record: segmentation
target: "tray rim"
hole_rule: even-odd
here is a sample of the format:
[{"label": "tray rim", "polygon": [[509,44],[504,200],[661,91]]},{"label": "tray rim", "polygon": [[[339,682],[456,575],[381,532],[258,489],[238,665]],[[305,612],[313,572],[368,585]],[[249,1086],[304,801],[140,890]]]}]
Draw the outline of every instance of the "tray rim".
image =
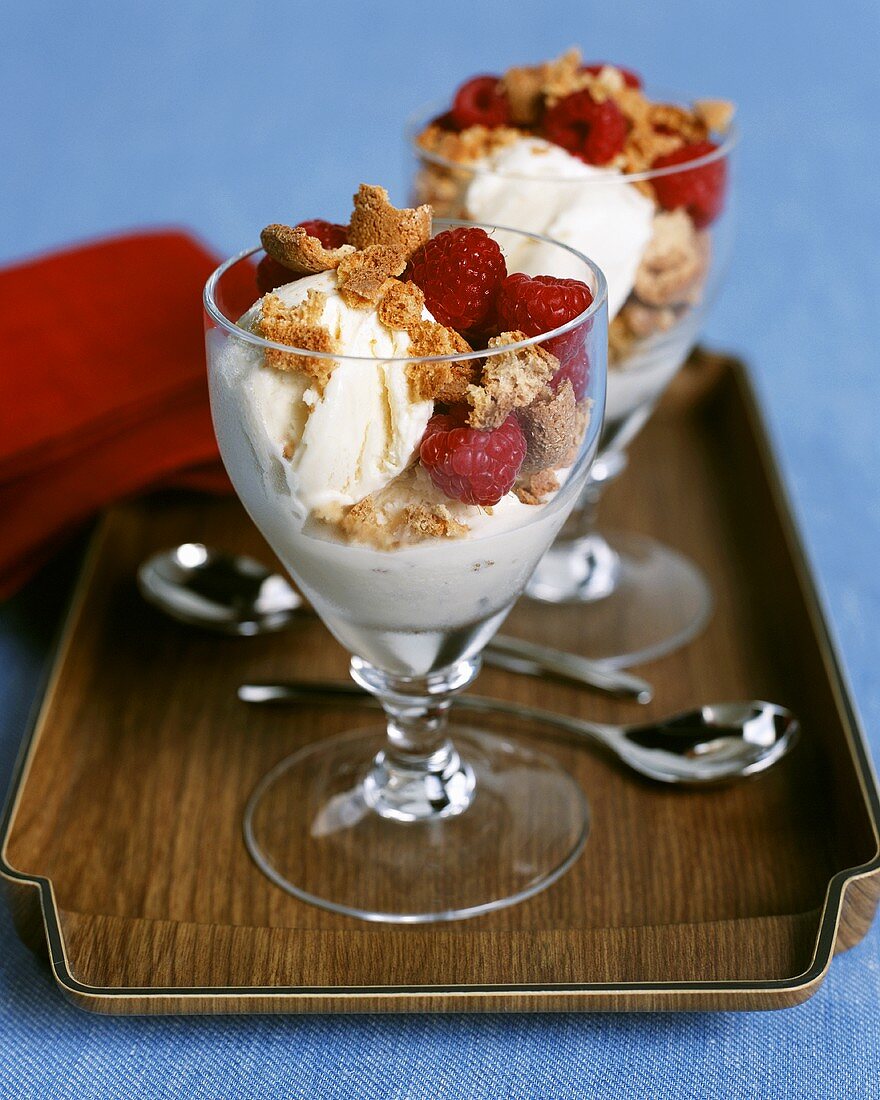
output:
[{"label": "tray rim", "polygon": [[169,1001],[182,1005],[194,1001],[255,1000],[286,1002],[365,1000],[418,1002],[426,1009],[439,1000],[497,999],[499,1009],[507,998],[534,1000],[536,1009],[544,998],[563,997],[585,1002],[613,996],[616,1001],[668,995],[695,998],[708,995],[794,995],[792,999],[761,1003],[760,1008],[784,1007],[808,999],[824,979],[836,951],[846,889],[849,885],[880,875],[880,787],[860,718],[853,701],[852,689],[831,630],[824,591],[819,586],[796,520],[790,494],[781,475],[772,435],[746,364],[736,356],[697,349],[695,354],[723,360],[739,391],[802,593],[834,697],[873,832],[876,852],[867,862],[837,871],[829,880],[820,913],[817,938],[810,964],[802,973],[785,978],[756,981],[711,981],[471,984],[340,986],[95,986],[79,981],[71,970],[65,945],[61,914],[50,878],[18,871],[7,861],[6,852],[18,805],[85,598],[107,527],[107,516],[101,518],[90,540],[45,668],[13,769],[0,820],[0,882],[9,890],[19,888],[38,900],[49,964],[54,980],[69,1000],[93,1011],[108,1011],[98,1003],[131,1000],[150,1002]]}]

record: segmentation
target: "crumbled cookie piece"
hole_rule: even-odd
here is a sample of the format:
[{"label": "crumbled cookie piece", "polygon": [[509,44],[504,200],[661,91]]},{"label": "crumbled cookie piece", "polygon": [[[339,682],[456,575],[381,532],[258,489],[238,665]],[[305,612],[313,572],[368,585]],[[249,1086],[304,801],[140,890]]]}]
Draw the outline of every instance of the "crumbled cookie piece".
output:
[{"label": "crumbled cookie piece", "polygon": [[[481,369],[478,359],[464,362],[410,363],[406,368],[411,398],[415,401],[432,400],[450,404],[466,400],[469,386],[479,380]],[[472,350],[467,342],[459,333],[436,322],[421,319],[407,329],[411,341],[409,353],[415,358],[461,354]]]},{"label": "crumbled cookie piece", "polygon": [[634,293],[641,302],[657,308],[687,302],[696,282],[705,274],[707,258],[698,233],[691,219],[684,210],[658,212],[654,219],[652,235],[637,271],[634,286]]},{"label": "crumbled cookie piece", "polygon": [[[631,126],[619,165],[624,171],[633,173],[648,171],[658,157],[669,155],[683,146],[684,140],[679,134],[662,132],[655,129],[645,117]],[[647,181],[640,181],[636,185],[651,198],[654,199],[654,190]]]},{"label": "crumbled cookie piece", "polygon": [[454,519],[445,505],[420,503],[407,505],[395,512],[386,513],[377,503],[377,494],[372,494],[351,507],[338,522],[341,533],[351,541],[385,550],[389,550],[433,538],[461,538],[469,532],[468,526]]},{"label": "crumbled cookie piece", "polygon": [[597,73],[592,76],[591,90],[596,98],[618,98],[628,87],[622,72],[616,66],[605,64]]},{"label": "crumbled cookie piece", "polygon": [[407,506],[403,511],[396,525],[396,535],[403,541],[420,541],[427,538],[455,538],[462,537],[468,533],[469,527],[453,518],[448,509],[442,504],[429,505],[421,503]]},{"label": "crumbled cookie piece", "polygon": [[413,401],[423,401],[432,400],[447,404],[455,404],[466,400],[471,385],[479,379],[480,369],[478,362],[439,362],[441,363],[408,364],[406,370],[408,379],[410,396]]},{"label": "crumbled cookie piece", "polygon": [[436,215],[444,217],[464,217],[464,193],[472,177],[469,172],[443,167],[430,161],[424,161],[418,171],[414,180],[414,193],[418,201],[430,205]]},{"label": "crumbled cookie piece", "polygon": [[595,76],[583,71],[581,52],[577,47],[573,47],[559,57],[538,65],[513,67],[502,76],[502,84],[510,106],[511,119],[515,126],[534,130],[539,126],[545,106],[551,106],[560,99],[586,87],[592,87],[596,82],[600,98],[604,98]]},{"label": "crumbled cookie piece", "polygon": [[624,305],[624,306],[614,319],[610,322],[608,330],[608,359],[609,369],[616,369],[632,350],[636,340],[635,335],[629,327],[626,314],[632,299]]},{"label": "crumbled cookie piece", "polygon": [[349,229],[349,240],[357,249],[364,249],[372,245],[382,245],[394,250],[407,259],[430,238],[432,218],[431,208],[425,205],[412,209],[397,209],[390,203],[387,191],[381,187],[362,184],[354,198],[354,208]]},{"label": "crumbled cookie piece", "polygon": [[559,464],[559,468],[566,468],[572,466],[578,458],[581,448],[581,444],[592,416],[593,400],[586,398],[577,403],[576,410],[576,418],[574,435],[575,441],[569,452]]},{"label": "crumbled cookie piece", "polygon": [[[514,409],[526,407],[540,394],[559,367],[559,361],[540,345],[531,345],[486,358],[479,384],[468,386],[467,398],[472,408],[468,421],[471,427],[485,430],[499,427]],[[519,342],[527,338],[520,332],[507,332],[488,340],[489,349]]]},{"label": "crumbled cookie piece", "polygon": [[425,303],[424,293],[415,283],[398,281],[395,278],[382,296],[377,309],[377,317],[382,324],[391,329],[407,330],[421,322]]},{"label": "crumbled cookie piece", "polygon": [[647,305],[634,298],[628,301],[618,316],[626,327],[631,345],[633,340],[643,339],[661,332],[665,332],[672,328],[678,320],[680,315],[679,311],[669,306],[655,307]]},{"label": "crumbled cookie piece", "polygon": [[544,80],[541,66],[522,66],[509,69],[502,77],[502,85],[509,101],[511,121],[516,125],[527,128],[535,127],[539,124],[543,103],[543,86]]},{"label": "crumbled cookie piece", "polygon": [[408,328],[411,342],[410,352],[414,358],[450,355],[469,352],[473,350],[466,340],[458,332],[435,321],[424,320],[420,319]]},{"label": "crumbled cookie piece", "polygon": [[403,273],[407,261],[402,254],[385,245],[374,244],[357,251],[344,258],[337,267],[337,280],[340,293],[344,301],[352,307],[367,307],[374,304],[390,289],[392,279]]},{"label": "crumbled cookie piece", "polygon": [[707,129],[706,124],[701,117],[694,112],[676,105],[656,103],[650,106],[648,113],[649,122],[655,130],[659,130],[678,135],[687,143],[699,142],[707,138]]},{"label": "crumbled cookie piece", "polygon": [[262,301],[261,312],[253,327],[254,333],[269,341],[288,345],[301,350],[297,353],[268,348],[264,351],[264,365],[279,370],[299,370],[324,386],[335,364],[334,360],[315,358],[301,351],[338,352],[330,332],[321,320],[328,297],[320,291],[310,290],[305,300],[296,306],[288,307],[274,294],[266,294]]},{"label": "crumbled cookie piece", "polygon": [[735,111],[735,106],[731,101],[716,99],[701,99],[694,102],[694,110],[710,132],[721,134],[726,133],[732,122]]},{"label": "crumbled cookie piece", "polygon": [[527,450],[522,472],[528,473],[549,468],[558,468],[577,444],[577,404],[571,383],[567,379],[555,394],[548,388],[543,391],[525,408],[518,412],[517,417],[526,439]]},{"label": "crumbled cookie piece", "polygon": [[371,494],[355,504],[337,521],[343,534],[352,541],[373,545],[379,548],[385,548],[389,533],[387,532],[384,518],[376,507],[374,498]]},{"label": "crumbled cookie piece", "polygon": [[355,250],[351,245],[344,245],[334,249],[326,249],[317,238],[309,235],[305,229],[278,224],[272,224],[264,228],[261,233],[261,244],[268,255],[297,275],[315,274],[323,271],[336,269],[341,261]]},{"label": "crumbled cookie piece", "polygon": [[543,101],[546,106],[551,106],[560,99],[590,86],[594,80],[593,76],[583,70],[581,51],[576,47],[572,47],[559,57],[543,64],[541,68]]},{"label": "crumbled cookie piece", "polygon": [[560,488],[560,483],[553,468],[549,468],[533,472],[515,486],[514,491],[519,500],[523,503],[529,505],[539,505],[544,503],[549,496]]},{"label": "crumbled cookie piece", "polygon": [[[430,124],[417,138],[417,144],[427,152],[435,154],[445,160],[464,165],[469,164],[519,140],[524,135],[515,128],[502,126],[491,128],[478,124],[459,132],[447,130],[436,124]],[[463,174],[457,185],[467,182],[470,177]]]}]

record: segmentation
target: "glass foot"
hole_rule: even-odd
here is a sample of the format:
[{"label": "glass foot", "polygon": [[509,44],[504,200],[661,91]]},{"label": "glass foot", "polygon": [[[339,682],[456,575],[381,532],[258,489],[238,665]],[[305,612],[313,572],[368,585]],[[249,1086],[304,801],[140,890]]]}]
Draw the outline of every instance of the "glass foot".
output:
[{"label": "glass foot", "polygon": [[[245,840],[255,862],[276,884],[299,898],[324,908],[371,921],[414,923],[460,919],[512,905],[548,887],[570,867],[582,851],[589,828],[589,806],[578,784],[550,757],[507,739],[464,728],[450,728],[455,755],[438,788],[437,813],[421,817],[422,792],[415,799],[416,820],[405,820],[375,804],[377,756],[387,743],[384,726],[349,733],[313,744],[280,762],[258,785],[247,804],[244,823]],[[450,804],[465,808],[450,812]]]},{"label": "glass foot", "polygon": [[582,630],[581,655],[614,667],[625,667],[651,661],[679,648],[698,634],[708,622],[712,609],[712,594],[706,578],[687,558],[651,538],[633,534],[604,531],[573,540],[557,541],[541,560],[525,592],[533,599],[550,603],[579,605],[579,624]]}]

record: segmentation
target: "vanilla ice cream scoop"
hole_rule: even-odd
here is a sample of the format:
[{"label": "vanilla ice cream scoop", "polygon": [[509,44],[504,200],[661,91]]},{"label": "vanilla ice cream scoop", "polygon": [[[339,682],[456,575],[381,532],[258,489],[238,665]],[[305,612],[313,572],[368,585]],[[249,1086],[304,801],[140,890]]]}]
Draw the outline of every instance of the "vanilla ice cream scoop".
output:
[{"label": "vanilla ice cream scoop", "polygon": [[[397,477],[412,460],[433,410],[433,402],[411,400],[405,362],[387,362],[407,356],[411,341],[406,331],[389,329],[379,321],[374,307],[356,308],[348,305],[338,291],[335,272],[329,271],[294,281],[272,292],[289,308],[304,302],[310,290],[319,291],[326,297],[320,322],[329,332],[341,356],[322,392],[312,379],[299,372],[276,370],[256,358],[249,373],[251,398],[268,436],[287,460],[283,464],[291,495],[305,512],[325,513],[357,502]],[[249,329],[260,315],[261,302],[257,302],[239,323]],[[423,319],[434,320],[425,309]]]},{"label": "vanilla ice cream scoop", "polygon": [[[607,279],[609,319],[615,317],[633,288],[636,272],[652,234],[654,203],[625,181],[618,170],[590,166],[554,144],[539,138],[521,138],[474,162],[475,174],[465,196],[466,213],[472,220],[497,224],[540,234],[570,246],[591,257],[602,269]],[[499,234],[499,240],[507,255],[508,269],[533,275],[550,274],[560,277],[577,277],[582,268],[578,260],[554,247],[512,234]]]}]

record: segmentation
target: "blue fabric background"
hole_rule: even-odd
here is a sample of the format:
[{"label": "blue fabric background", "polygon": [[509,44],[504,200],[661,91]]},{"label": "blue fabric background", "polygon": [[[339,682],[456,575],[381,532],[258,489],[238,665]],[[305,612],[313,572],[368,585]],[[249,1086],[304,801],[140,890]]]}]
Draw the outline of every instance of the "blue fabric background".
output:
[{"label": "blue fabric background", "polygon": [[[880,14],[876,0],[787,3],[782,0],[595,2],[444,0],[444,4],[237,4],[224,0],[49,3],[3,0],[0,39],[0,262],[105,231],[156,223],[188,224],[224,254],[249,244],[266,221],[345,214],[349,195],[361,179],[387,182],[402,200],[407,166],[398,132],[410,108],[445,94],[465,75],[549,55],[578,40],[588,54],[632,64],[658,87],[735,98],[745,139],[741,152],[741,226],[736,264],[707,336],[750,357],[779,444],[783,464],[875,752],[880,751],[880,459],[876,333],[880,223],[877,174]],[[817,997],[798,1009],[779,1014],[600,1017],[106,1019],[88,1016],[62,1003],[46,973],[19,944],[4,910],[0,915],[0,1097],[431,1097],[880,1097],[880,926],[855,950],[837,960]],[[71,554],[0,613],[0,784],[8,776],[73,562]]]}]

